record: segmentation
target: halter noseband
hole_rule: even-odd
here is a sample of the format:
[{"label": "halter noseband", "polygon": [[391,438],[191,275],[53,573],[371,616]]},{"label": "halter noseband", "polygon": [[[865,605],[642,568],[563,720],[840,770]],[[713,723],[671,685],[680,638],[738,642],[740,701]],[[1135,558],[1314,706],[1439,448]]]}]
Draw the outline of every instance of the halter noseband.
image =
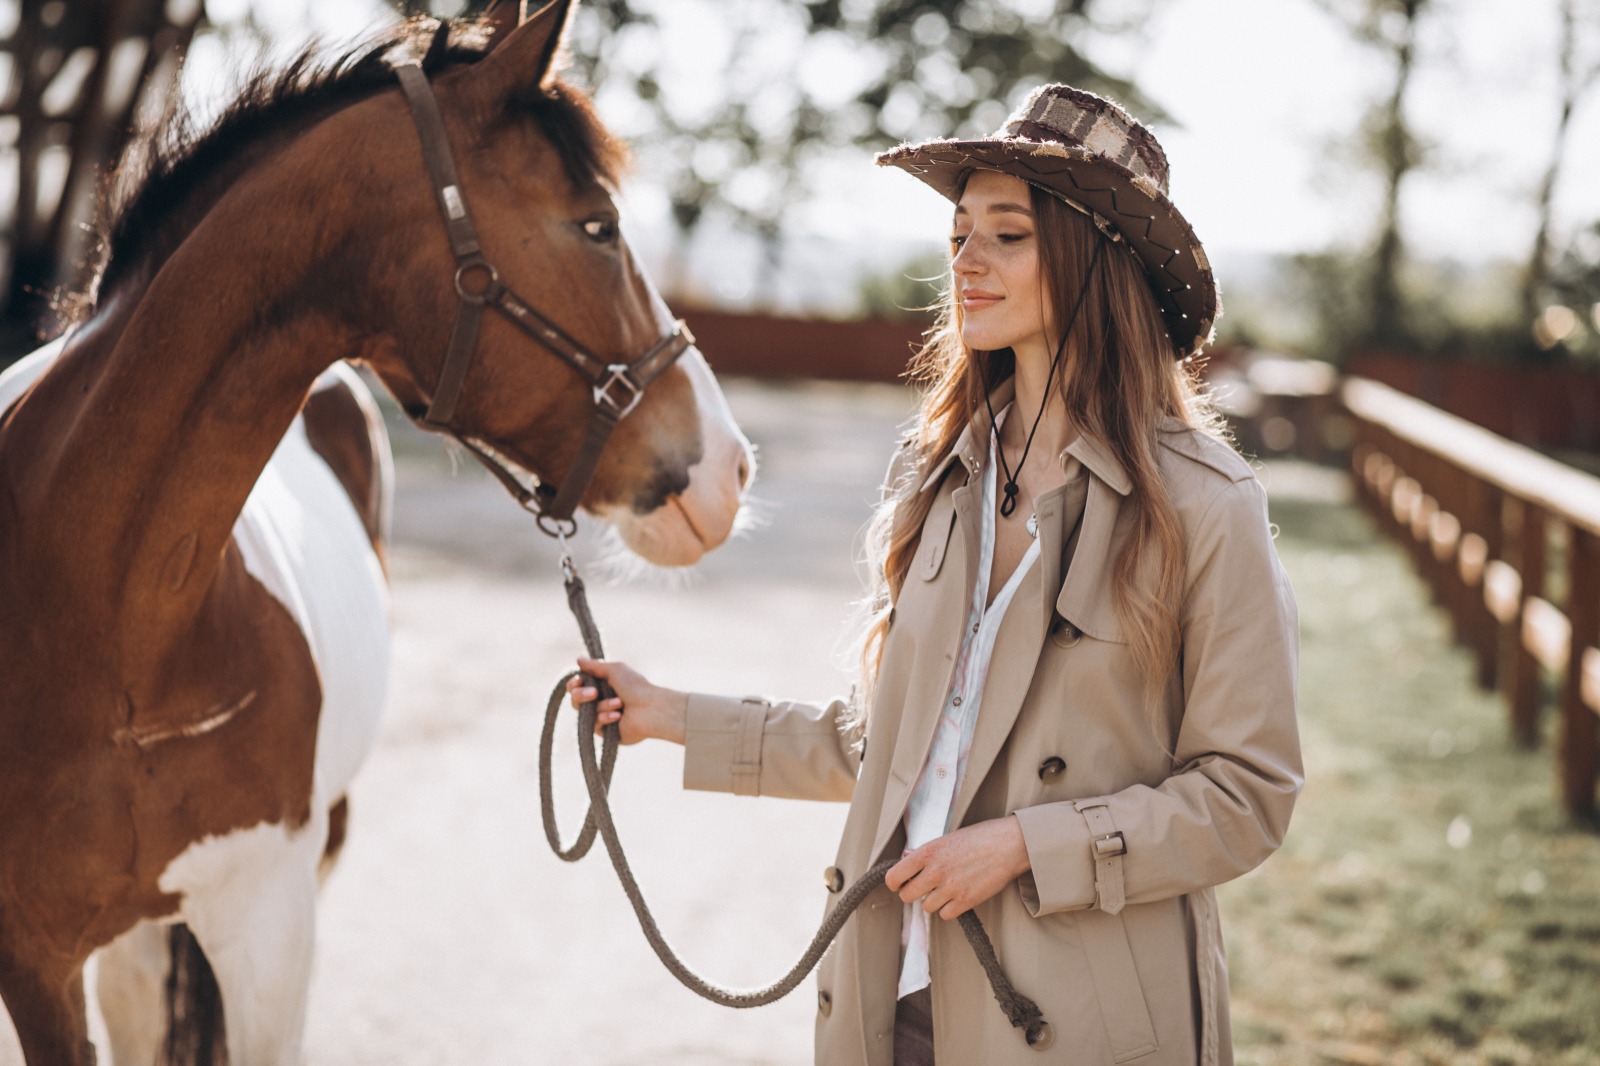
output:
[{"label": "halter noseband", "polygon": [[[418,132],[426,167],[435,190],[457,266],[453,283],[458,299],[457,313],[440,377],[425,413],[408,412],[427,427],[451,434],[489,469],[524,507],[535,515],[542,530],[554,534],[571,530],[574,511],[593,476],[604,446],[617,423],[637,406],[646,387],[695,342],[682,320],[632,364],[610,363],[594,355],[501,282],[497,269],[485,258],[466,207],[438,104],[419,62],[408,60],[394,64]],[[593,413],[577,454],[558,492],[541,483],[531,492],[495,455],[451,424],[474,353],[484,307],[498,311],[576,371],[592,387]]]}]

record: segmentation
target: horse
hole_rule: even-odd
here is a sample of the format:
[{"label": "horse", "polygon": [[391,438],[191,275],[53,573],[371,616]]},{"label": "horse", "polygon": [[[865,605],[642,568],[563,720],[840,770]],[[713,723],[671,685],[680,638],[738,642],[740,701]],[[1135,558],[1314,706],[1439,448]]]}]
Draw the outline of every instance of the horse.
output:
[{"label": "horse", "polygon": [[[327,63],[305,53],[278,75],[257,78],[209,129],[157,151],[106,222],[104,262],[80,320],[55,344],[12,369],[0,384],[0,989],[29,1066],[83,1066],[95,1060],[86,1022],[85,962],[100,948],[101,998],[118,1066],[176,1055],[190,1003],[157,1018],[163,985],[182,984],[183,957],[166,957],[163,927],[185,926],[214,974],[226,1060],[238,1066],[300,1061],[319,872],[344,836],[346,788],[377,733],[387,661],[384,549],[389,478],[383,425],[349,363],[363,364],[412,417],[463,442],[546,522],[568,531],[543,484],[617,530],[624,545],[654,564],[689,565],[729,537],[753,471],[753,456],[706,364],[630,255],[612,197],[625,152],[558,68],[571,3],[557,0],[519,24],[514,2],[470,23],[411,22]],[[432,149],[396,76],[407,57],[437,118]],[[574,372],[573,347],[601,367],[599,379]],[[629,373],[648,359],[654,379],[646,388]],[[463,260],[461,218],[478,222]],[[431,181],[443,155],[453,184]]]}]

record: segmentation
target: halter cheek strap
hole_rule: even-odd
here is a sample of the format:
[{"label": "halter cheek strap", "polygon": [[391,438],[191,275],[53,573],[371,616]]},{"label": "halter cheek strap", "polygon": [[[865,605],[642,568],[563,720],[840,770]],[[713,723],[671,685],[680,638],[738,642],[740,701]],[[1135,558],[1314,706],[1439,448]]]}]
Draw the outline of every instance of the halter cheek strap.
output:
[{"label": "halter cheek strap", "polygon": [[[640,402],[645,388],[695,342],[682,320],[633,363],[611,363],[596,356],[502,283],[498,271],[484,256],[463,195],[438,102],[420,65],[413,59],[394,66],[415,123],[456,266],[453,282],[457,297],[457,312],[440,375],[425,413],[414,415],[424,426],[451,434],[480,460],[524,506],[538,517],[542,528],[569,526],[614,427]],[[541,484],[530,492],[500,459],[460,430],[453,421],[477,344],[484,308],[494,309],[576,371],[590,386],[594,409],[574,460],[558,491]]]}]

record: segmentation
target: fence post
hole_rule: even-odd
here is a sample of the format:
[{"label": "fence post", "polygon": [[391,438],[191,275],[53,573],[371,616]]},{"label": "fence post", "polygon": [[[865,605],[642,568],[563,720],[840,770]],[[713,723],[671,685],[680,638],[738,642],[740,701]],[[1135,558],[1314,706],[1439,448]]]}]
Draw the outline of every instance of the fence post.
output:
[{"label": "fence post", "polygon": [[1523,619],[1528,599],[1544,594],[1546,564],[1546,517],[1542,508],[1526,500],[1514,497],[1516,517],[1511,540],[1517,549],[1515,566],[1522,581],[1516,618],[1502,630],[1502,662],[1505,666],[1505,692],[1511,712],[1511,733],[1518,746],[1530,749],[1538,744],[1540,700],[1540,665],[1523,639]]},{"label": "fence post", "polygon": [[1597,744],[1600,740],[1596,710],[1585,701],[1585,650],[1600,645],[1600,536],[1575,524],[1569,527],[1569,581],[1566,612],[1571,624],[1571,649],[1561,697],[1561,722],[1558,752],[1563,799],[1568,812],[1576,817],[1588,817],[1595,813],[1595,790],[1597,767]]},{"label": "fence post", "polygon": [[[1485,691],[1494,691],[1496,684],[1496,653],[1498,638],[1498,623],[1489,610],[1484,596],[1484,580],[1488,563],[1501,557],[1504,548],[1502,495],[1497,487],[1478,477],[1469,477],[1467,488],[1467,504],[1462,518],[1464,530],[1458,568],[1464,587],[1464,602],[1469,618],[1469,643],[1475,657],[1477,685]],[[1468,535],[1479,538],[1469,549]]]}]

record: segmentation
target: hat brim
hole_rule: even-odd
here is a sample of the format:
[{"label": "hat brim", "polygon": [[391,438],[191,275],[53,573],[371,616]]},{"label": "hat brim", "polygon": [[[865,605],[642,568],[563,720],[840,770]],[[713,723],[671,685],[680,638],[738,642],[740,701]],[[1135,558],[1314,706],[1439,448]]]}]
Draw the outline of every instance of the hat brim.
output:
[{"label": "hat brim", "polygon": [[941,140],[901,146],[876,156],[877,165],[898,167],[925,182],[953,202],[957,200],[963,174],[972,169],[987,169],[1013,175],[1090,209],[1114,225],[1141,261],[1179,358],[1197,354],[1211,338],[1213,326],[1222,311],[1218,288],[1207,257],[1191,226],[1155,183],[1096,153],[1051,142],[1006,137],[980,140]]}]

